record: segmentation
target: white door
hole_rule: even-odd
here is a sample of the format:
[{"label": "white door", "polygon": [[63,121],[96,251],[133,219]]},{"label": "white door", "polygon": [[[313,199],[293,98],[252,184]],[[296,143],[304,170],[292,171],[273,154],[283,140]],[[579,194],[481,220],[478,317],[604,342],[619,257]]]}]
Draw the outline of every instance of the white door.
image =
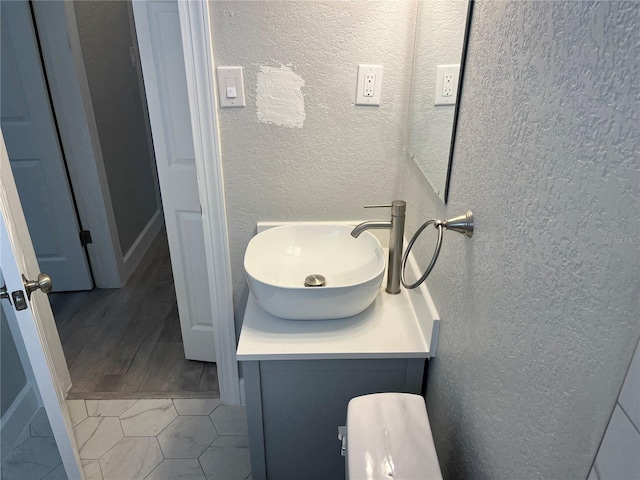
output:
[{"label": "white door", "polygon": [[66,171],[61,152],[45,82],[28,2],[22,1],[0,2],[1,14],[1,40],[0,119],[13,172],[39,263],[42,269],[56,278],[55,291],[86,290],[93,287],[86,255],[80,241],[79,228]]},{"label": "white door", "polygon": [[215,362],[216,358],[211,301],[210,283],[208,279],[201,208],[199,197],[187,86],[177,1],[163,1],[143,2],[133,2],[133,7],[157,164],[161,194],[165,217],[185,354],[188,359]]},{"label": "white door", "polygon": [[[30,280],[35,280],[40,272],[27,225],[21,206],[2,135],[0,136],[0,275],[11,298],[11,305],[8,299],[2,299],[2,308],[14,308],[18,328],[25,346],[28,358],[69,479],[83,478],[79,455],[65,398],[67,392],[71,385],[70,377],[47,296],[43,293],[38,291],[33,292],[30,300],[26,299],[26,294],[22,276]],[[25,298],[24,308],[19,307],[20,303],[14,296],[21,295]]]}]

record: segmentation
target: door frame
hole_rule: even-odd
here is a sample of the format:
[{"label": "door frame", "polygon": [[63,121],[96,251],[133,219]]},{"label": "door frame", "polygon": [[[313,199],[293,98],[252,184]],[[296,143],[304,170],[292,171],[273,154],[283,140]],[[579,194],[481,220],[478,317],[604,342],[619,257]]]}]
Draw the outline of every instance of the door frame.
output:
[{"label": "door frame", "polygon": [[234,320],[232,283],[222,166],[219,129],[218,125],[216,87],[214,80],[213,47],[208,5],[207,1],[177,1],[178,5],[194,145],[196,170],[199,181],[199,194],[202,207],[203,225],[207,266],[212,291],[211,300],[221,402],[228,404],[241,404],[241,392],[236,351],[236,337]]},{"label": "door frame", "polygon": [[[207,268],[211,285],[211,301],[221,401],[226,404],[241,404],[241,392],[236,353],[236,337],[234,320],[232,284],[218,123],[215,91],[212,38],[208,6],[204,1],[184,2],[178,1],[178,6],[194,145],[196,169],[199,180],[199,194],[203,211],[203,223]],[[81,204],[88,209],[80,212],[83,225],[91,229],[94,242],[89,254],[95,274],[96,264],[91,251],[98,248],[97,238],[101,235],[105,241],[101,250],[110,281],[118,280],[123,283],[123,254],[120,250],[114,214],[111,206],[97,130],[81,53],[73,5],[67,2],[33,2],[39,31],[46,36],[45,67],[52,63],[63,62],[68,67],[52,70],[50,78],[56,113],[60,104],[63,109],[59,120],[65,151],[70,162],[69,168],[72,181],[87,182],[88,190],[76,191]],[[103,229],[85,224],[85,217],[103,219]],[[68,151],[65,138],[74,136],[79,142]],[[45,14],[48,22],[38,22]]]}]

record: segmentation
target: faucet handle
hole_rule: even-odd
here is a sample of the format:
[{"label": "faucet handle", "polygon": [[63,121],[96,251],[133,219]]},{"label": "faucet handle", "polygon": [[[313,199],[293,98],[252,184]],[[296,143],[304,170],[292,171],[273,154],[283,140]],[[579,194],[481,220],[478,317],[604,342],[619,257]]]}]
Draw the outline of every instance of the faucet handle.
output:
[{"label": "faucet handle", "polygon": [[364,208],[391,208],[391,212],[392,216],[404,216],[406,208],[406,202],[402,200],[393,200],[391,204],[382,204],[364,205]]}]

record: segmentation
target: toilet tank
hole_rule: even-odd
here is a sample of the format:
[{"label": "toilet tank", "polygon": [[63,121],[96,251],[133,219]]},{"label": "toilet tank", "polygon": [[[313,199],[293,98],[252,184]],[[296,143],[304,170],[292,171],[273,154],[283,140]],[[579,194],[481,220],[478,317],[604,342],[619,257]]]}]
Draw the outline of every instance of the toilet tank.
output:
[{"label": "toilet tank", "polygon": [[347,480],[423,480],[442,479],[424,399],[418,395],[399,393],[380,393],[353,398],[348,404],[346,434]]}]

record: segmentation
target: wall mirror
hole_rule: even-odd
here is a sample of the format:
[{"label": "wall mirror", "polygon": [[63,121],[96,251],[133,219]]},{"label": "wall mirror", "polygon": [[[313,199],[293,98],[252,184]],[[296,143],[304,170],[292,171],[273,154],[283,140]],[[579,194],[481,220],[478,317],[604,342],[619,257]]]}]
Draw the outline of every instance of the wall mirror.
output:
[{"label": "wall mirror", "polygon": [[[406,144],[407,152],[423,173],[438,197],[446,204],[447,199],[459,101],[461,80],[464,73],[464,64],[470,19],[473,1],[433,0],[420,0],[418,6],[416,33],[412,76],[411,97]],[[455,72],[452,83],[448,83],[447,72]]]}]

